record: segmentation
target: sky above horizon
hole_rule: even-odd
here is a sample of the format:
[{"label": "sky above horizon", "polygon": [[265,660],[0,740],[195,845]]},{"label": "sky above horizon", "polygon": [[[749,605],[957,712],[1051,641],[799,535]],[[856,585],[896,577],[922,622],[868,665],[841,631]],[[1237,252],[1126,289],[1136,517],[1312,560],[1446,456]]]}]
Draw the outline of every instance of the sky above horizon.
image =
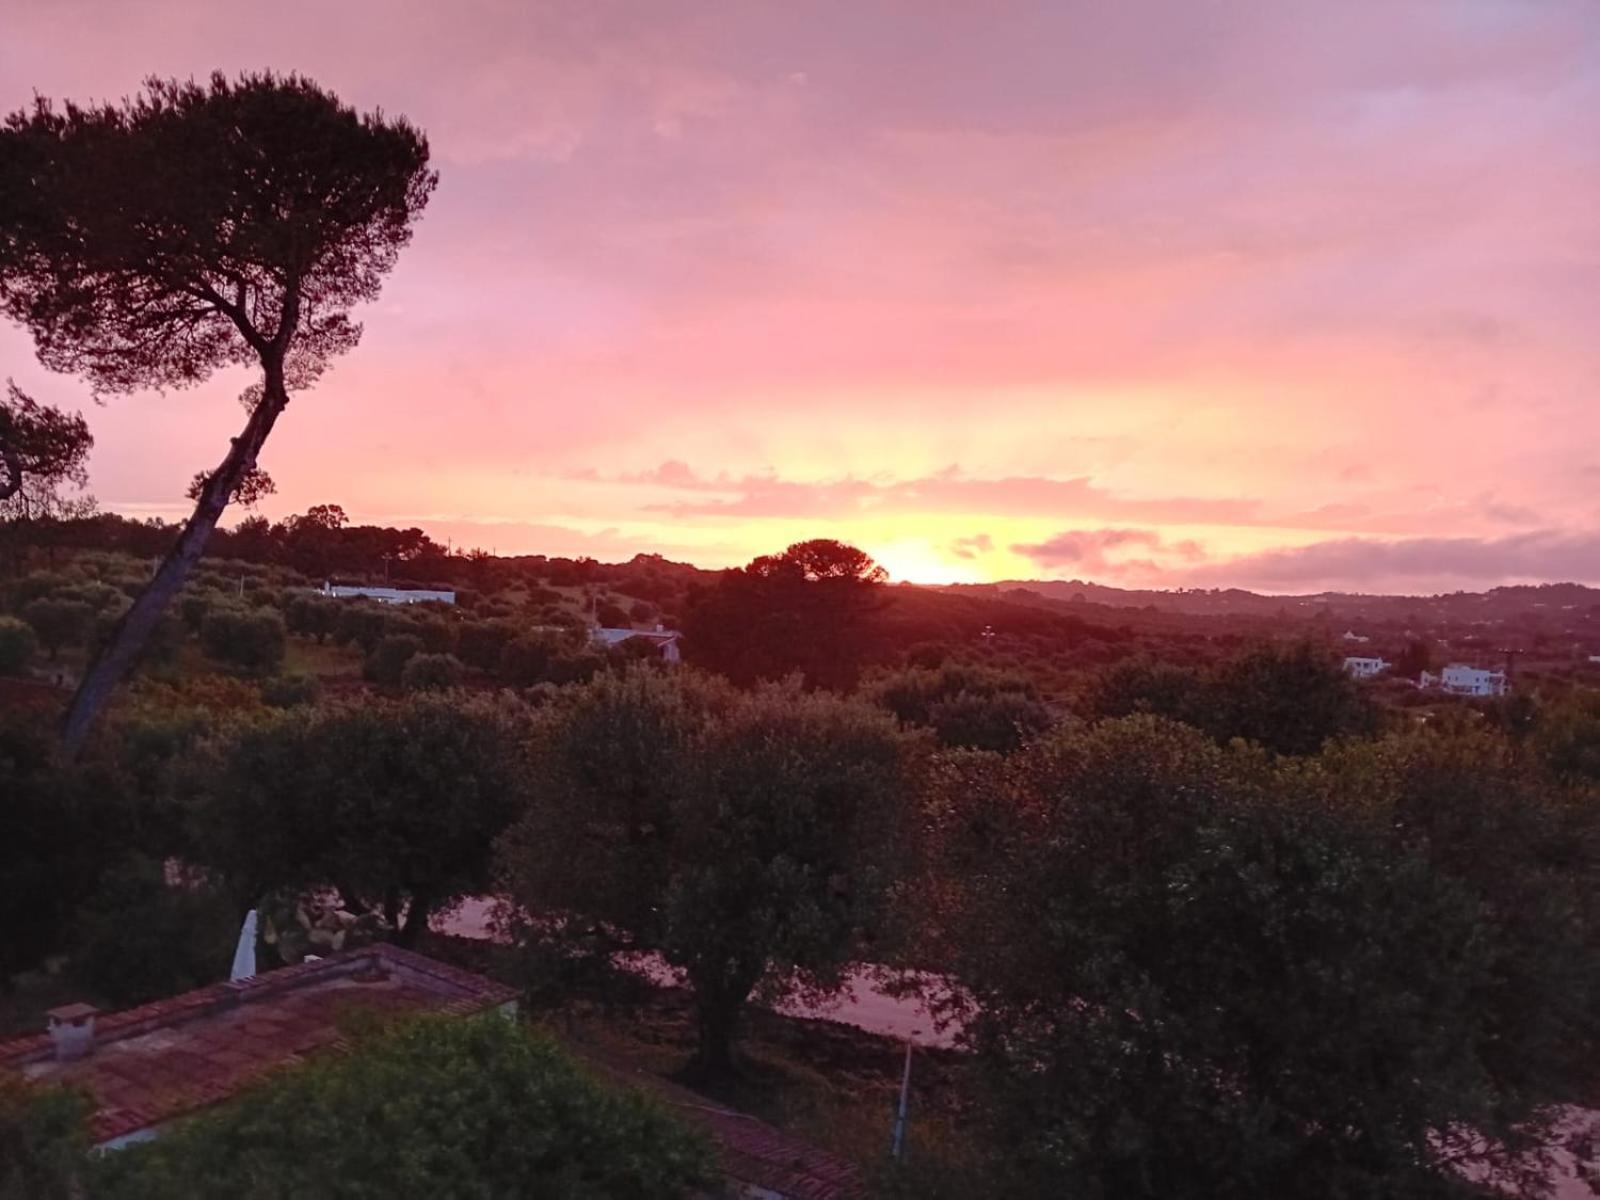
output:
[{"label": "sky above horizon", "polygon": [[[1124,586],[1427,592],[1543,580],[1600,580],[1600,7],[1590,0],[1225,0],[963,4],[913,1],[491,3],[0,0],[0,105],[130,95],[143,78],[265,68],[305,73],[358,106],[405,114],[428,134],[441,184],[355,348],[289,407],[261,458],[279,490],[261,509],[272,518],[331,501],[362,522],[421,526],[459,546],[617,560],[642,551],[719,567],[819,535],[859,544],[902,580],[1084,578]],[[82,381],[43,372],[21,330],[0,324],[0,370],[38,398],[85,412],[96,436],[91,487],[104,509],[178,519],[190,477],[218,462],[240,420],[238,371],[186,391],[91,400]]]}]

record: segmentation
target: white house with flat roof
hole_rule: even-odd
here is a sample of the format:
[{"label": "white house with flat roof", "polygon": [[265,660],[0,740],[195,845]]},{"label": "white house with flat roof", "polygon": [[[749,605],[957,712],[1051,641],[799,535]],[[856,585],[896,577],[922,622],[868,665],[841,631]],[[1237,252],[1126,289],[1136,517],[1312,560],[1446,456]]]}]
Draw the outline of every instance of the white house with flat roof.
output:
[{"label": "white house with flat roof", "polygon": [[1461,664],[1452,664],[1443,668],[1438,675],[1423,671],[1418,687],[1427,688],[1436,686],[1450,694],[1485,697],[1504,695],[1510,690],[1506,672],[1473,667]]},{"label": "white house with flat roof", "polygon": [[1381,657],[1350,656],[1343,659],[1343,665],[1346,672],[1353,677],[1359,679],[1372,678],[1388,668],[1389,664]]},{"label": "white house with flat roof", "polygon": [[456,601],[456,593],[452,590],[402,589],[383,587],[345,586],[325,583],[321,594],[337,598],[369,598],[381,603],[402,605],[424,602],[435,602],[453,605]]}]

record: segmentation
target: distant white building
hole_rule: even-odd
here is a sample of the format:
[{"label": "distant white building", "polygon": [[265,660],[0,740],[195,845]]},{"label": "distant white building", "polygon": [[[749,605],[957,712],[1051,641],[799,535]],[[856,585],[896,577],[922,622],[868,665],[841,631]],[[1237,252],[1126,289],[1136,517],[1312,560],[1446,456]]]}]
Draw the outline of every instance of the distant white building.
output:
[{"label": "distant white building", "polygon": [[1472,696],[1503,696],[1510,688],[1505,672],[1471,667],[1460,664],[1453,664],[1443,668],[1438,675],[1423,671],[1418,687],[1427,688],[1436,686],[1447,693]]},{"label": "distant white building", "polygon": [[424,602],[435,602],[454,605],[456,601],[456,593],[452,590],[406,589],[376,587],[342,586],[325,583],[321,594],[337,598],[369,598],[381,603],[402,605]]},{"label": "distant white building", "polygon": [[1356,634],[1353,630],[1347,629],[1342,636],[1342,640],[1354,643],[1365,643],[1370,641],[1370,636]]},{"label": "distant white building", "polygon": [[1380,657],[1372,657],[1353,656],[1344,658],[1343,663],[1345,671],[1353,677],[1361,679],[1374,677],[1388,668],[1390,664]]},{"label": "distant white building", "polygon": [[654,646],[659,657],[666,662],[676,663],[681,661],[679,642],[681,636],[678,631],[667,630],[658,626],[655,630],[637,630],[630,628],[596,628],[590,631],[593,643],[606,648],[612,648],[631,640],[637,639]]}]

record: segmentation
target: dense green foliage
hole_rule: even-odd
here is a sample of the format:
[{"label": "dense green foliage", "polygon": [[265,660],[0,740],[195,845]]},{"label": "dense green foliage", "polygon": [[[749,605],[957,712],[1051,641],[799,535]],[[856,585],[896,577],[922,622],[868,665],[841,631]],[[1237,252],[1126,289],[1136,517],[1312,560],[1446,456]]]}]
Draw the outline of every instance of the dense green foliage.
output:
[{"label": "dense green foliage", "polygon": [[[1046,631],[1032,639],[982,629],[997,603],[857,582],[843,640],[869,669],[849,699],[799,682],[751,687],[588,641],[584,616],[683,612],[693,579],[664,564],[456,561],[374,537],[441,569],[477,572],[455,606],[332,599],[284,561],[204,564],[89,756],[69,768],[51,752],[48,721],[15,721],[0,746],[0,973],[64,954],[66,977],[115,1002],[175,991],[225,970],[241,905],[260,904],[285,938],[312,889],[359,914],[363,936],[420,937],[428,917],[461,896],[507,892],[522,981],[570,1014],[637,994],[618,974],[648,950],[682,973],[694,993],[701,1073],[729,1073],[750,1002],[827,995],[857,962],[904,962],[964,979],[970,1059],[959,1097],[964,1158],[998,1194],[1436,1196],[1459,1190],[1448,1155],[1531,1196],[1558,1104],[1586,1101],[1596,1033],[1600,742],[1593,692],[1525,687],[1502,701],[1435,700],[1396,680],[1374,686],[1345,679],[1326,639],[1168,644],[1098,635],[1069,657]],[[149,562],[79,553],[4,582],[0,604],[18,615],[37,602],[76,606],[84,626],[50,670],[70,675],[148,577]],[[291,676],[261,676],[193,653],[217,614],[282,616]],[[265,547],[321,546],[330,561],[368,539],[324,506],[257,534]],[[768,566],[777,613],[807,619],[816,580]],[[152,865],[171,858],[200,869],[184,888],[170,885]],[[731,1087],[766,1087],[765,1020],[759,1054]],[[1016,601],[1018,619],[1066,624],[1033,599]]]},{"label": "dense green foliage", "polygon": [[84,1095],[63,1089],[36,1087],[7,1072],[0,1072],[0,1200],[79,1200],[78,1187],[87,1144],[85,1122],[91,1107]]},{"label": "dense green foliage", "polygon": [[829,991],[839,987],[841,969],[862,952],[862,937],[882,921],[913,796],[910,760],[914,746],[886,715],[859,704],[776,684],[746,694],[641,667],[621,675],[608,675],[560,697],[541,714],[533,762],[533,801],[504,847],[502,877],[512,895],[534,919],[521,932],[534,940],[549,927],[537,915],[553,911],[626,932],[630,949],[658,949],[686,974],[695,995],[700,1031],[699,1069],[712,1074],[728,1070],[739,1018],[752,992]]},{"label": "dense green foliage", "polygon": [[281,667],[285,651],[285,624],[277,612],[267,609],[243,609],[218,606],[204,615],[199,629],[201,645],[208,656],[247,673],[271,675]]},{"label": "dense green foliage", "polygon": [[423,651],[423,643],[420,638],[406,634],[393,634],[384,637],[367,656],[363,669],[364,677],[374,682],[391,685],[398,685],[405,668],[412,658]]},{"label": "dense green foliage", "polygon": [[1221,742],[1240,737],[1283,754],[1314,754],[1330,738],[1375,732],[1380,720],[1375,705],[1332,654],[1307,641],[1253,644],[1206,670],[1142,657],[1128,658],[1101,672],[1087,692],[1083,708],[1091,718],[1112,718],[1145,713],[1180,721],[1206,731]]},{"label": "dense green foliage", "polygon": [[252,897],[290,886],[311,888],[333,883],[357,908],[380,910],[408,943],[421,933],[431,912],[457,898],[489,890],[489,854],[494,839],[520,812],[527,793],[522,744],[525,710],[513,701],[422,694],[400,701],[290,709],[242,730],[220,753],[214,780],[204,786],[196,816],[200,861],[220,871],[240,896]]},{"label": "dense green foliage", "polygon": [[1036,687],[1022,676],[947,661],[937,668],[911,667],[882,675],[863,686],[867,695],[906,724],[931,728],[945,747],[988,750],[1004,753],[1012,752],[1050,726],[1051,716],[1039,697]]},{"label": "dense green foliage", "polygon": [[83,643],[92,626],[96,611],[94,606],[81,600],[45,596],[34,600],[23,608],[22,615],[38,636],[52,658],[56,658],[62,648]]},{"label": "dense green foliage", "polygon": [[549,1197],[553,1200],[667,1200],[696,1194],[716,1179],[707,1145],[643,1095],[598,1084],[542,1036],[513,1020],[491,1015],[468,1020],[434,1017],[413,1019],[370,1035],[345,1056],[306,1064],[146,1144],[103,1157],[95,1165],[94,1195],[105,1200],[298,1200],[302,1198],[428,1197],[440,1200],[477,1200],[484,1197]]},{"label": "dense green foliage", "polygon": [[109,870],[76,916],[71,971],[90,992],[120,1008],[177,994],[227,977],[242,915],[230,899],[198,878],[170,884],[163,864],[137,855]]},{"label": "dense green foliage", "polygon": [[931,902],[943,955],[967,988],[967,1039],[989,1078],[988,1125],[1016,1191],[1096,1197],[1467,1195],[1451,1162],[1468,1161],[1522,1189],[1534,1187],[1557,1101],[1584,1096],[1596,1033],[1596,840],[1593,820],[1525,785],[1495,736],[1399,738],[1337,749],[1323,762],[1296,763],[1218,747],[1195,731],[1144,715],[1059,734],[1006,764],[951,769],[940,792]]},{"label": "dense green foliage", "polygon": [[0,719],[0,991],[8,987],[13,974],[66,946],[75,909],[95,891],[102,874],[129,843],[136,818],[118,780],[96,765],[68,766],[60,764],[47,722],[35,714],[24,713]]},{"label": "dense green foliage", "polygon": [[406,691],[433,691],[446,690],[459,684],[463,675],[461,662],[452,654],[416,654],[407,661],[401,673],[401,683]]},{"label": "dense green foliage", "polygon": [[691,594],[683,633],[693,661],[742,685],[799,673],[810,686],[839,689],[852,685],[871,656],[870,619],[879,606],[886,574],[863,551],[827,538],[793,544],[781,554],[758,557],[742,570],[727,572],[712,586]]},{"label": "dense green foliage", "polygon": [[38,647],[38,640],[31,626],[25,622],[12,617],[0,616],[0,674],[14,674],[22,672],[30,663]]}]

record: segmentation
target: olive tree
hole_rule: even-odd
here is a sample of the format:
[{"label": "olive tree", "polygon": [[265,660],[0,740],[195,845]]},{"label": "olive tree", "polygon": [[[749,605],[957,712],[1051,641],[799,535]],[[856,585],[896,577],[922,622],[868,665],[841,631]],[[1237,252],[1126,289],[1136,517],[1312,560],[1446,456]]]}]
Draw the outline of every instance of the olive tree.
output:
[{"label": "olive tree", "polygon": [[741,1017],[753,995],[828,994],[841,988],[845,971],[885,919],[912,803],[917,742],[885,712],[859,702],[774,684],[743,695],[684,673],[661,674],[639,666],[570,691],[543,712],[535,747],[531,806],[502,844],[503,882],[537,927],[551,912],[585,917],[603,929],[625,931],[631,948],[656,950],[685,973],[694,994],[699,1045],[692,1071],[707,1077],[729,1073]]},{"label": "olive tree", "polygon": [[358,911],[381,911],[406,945],[418,939],[432,913],[464,896],[488,891],[492,843],[520,813],[526,791],[522,746],[524,710],[519,703],[421,693],[400,701],[366,703],[360,706],[300,706],[238,733],[203,774],[195,819],[198,859],[218,871],[241,896],[255,897],[278,889],[336,886],[346,903]]},{"label": "olive tree", "polygon": [[993,1137],[1005,1194],[1193,1198],[1222,1195],[1435,1198],[1486,1195],[1462,1170],[1518,1195],[1540,1195],[1559,1106],[1584,1097],[1595,1032],[1594,821],[1518,779],[1509,758],[1489,744],[1435,738],[1339,746],[1318,759],[1276,759],[1258,748],[1220,747],[1197,730],[1143,714],[1062,731],[1008,760],[976,761],[943,777],[930,811],[933,847],[924,909],[930,941],[924,958],[960,977],[964,989],[943,1001],[964,1012],[963,1036],[990,1091],[978,1112]]},{"label": "olive tree", "polygon": [[353,347],[360,333],[350,310],[375,296],[435,186],[425,138],[403,119],[359,113],[308,79],[263,73],[198,82],[150,79],[142,92],[120,104],[57,105],[41,97],[0,126],[0,311],[29,330],[44,366],[85,376],[99,394],[195,385],[227,365],[250,365],[261,373],[242,398],[248,417],[219,464],[200,480],[193,515],[81,680],[63,723],[64,742],[73,753],[198,559],[227,504],[253,478],[262,447],[293,394],[310,386],[334,356]]}]

